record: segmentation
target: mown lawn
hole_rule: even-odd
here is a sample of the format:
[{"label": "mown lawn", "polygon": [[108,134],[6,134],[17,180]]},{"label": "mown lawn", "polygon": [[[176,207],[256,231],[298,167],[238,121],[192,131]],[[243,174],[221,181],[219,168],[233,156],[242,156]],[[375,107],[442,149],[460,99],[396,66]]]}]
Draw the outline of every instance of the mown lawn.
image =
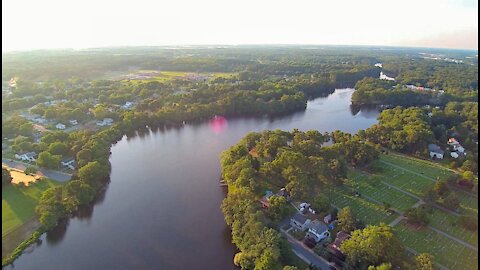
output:
[{"label": "mown lawn", "polygon": [[435,228],[447,233],[475,246],[478,246],[478,231],[470,231],[463,228],[458,222],[458,217],[446,212],[433,207],[429,211],[428,217],[430,221],[429,225]]},{"label": "mown lawn", "polygon": [[371,177],[357,173],[351,172],[347,181],[347,184],[362,194],[366,195],[380,202],[384,202],[390,204],[392,207],[401,211],[405,211],[413,206],[418,200],[406,194],[392,188],[380,182],[374,182]]},{"label": "mown lawn", "polygon": [[388,224],[394,220],[398,215],[394,214],[390,214],[381,208],[381,206],[365,199],[360,197],[356,197],[355,195],[351,195],[348,191],[339,188],[333,190],[330,194],[331,198],[331,202],[337,207],[342,208],[349,206],[356,218],[362,220],[365,224],[376,225],[380,224],[382,222]]},{"label": "mown lawn", "polygon": [[454,241],[427,228],[419,229],[412,229],[401,223],[394,227],[394,229],[400,240],[408,247],[413,249],[418,252],[426,252],[434,256],[434,260],[438,263],[453,270],[478,269],[478,259],[477,252]]},{"label": "mown lawn", "polygon": [[28,187],[21,187],[17,185],[8,185],[2,188],[2,237],[20,226],[24,223],[32,219],[35,215],[35,208],[42,192],[50,187],[60,185],[60,183],[47,179],[43,179],[29,185]]},{"label": "mown lawn", "polygon": [[382,178],[382,180],[394,186],[404,190],[413,194],[417,196],[423,196],[428,189],[435,183],[432,181],[419,176],[408,172],[398,168],[393,167],[389,165],[384,164],[380,164],[384,171],[383,173],[378,175]]},{"label": "mown lawn", "polygon": [[442,167],[441,166],[430,161],[405,156],[401,155],[394,154],[382,155],[380,156],[380,160],[391,163],[404,168],[424,175],[431,178],[436,179],[438,177],[442,180],[447,178],[454,173]]}]

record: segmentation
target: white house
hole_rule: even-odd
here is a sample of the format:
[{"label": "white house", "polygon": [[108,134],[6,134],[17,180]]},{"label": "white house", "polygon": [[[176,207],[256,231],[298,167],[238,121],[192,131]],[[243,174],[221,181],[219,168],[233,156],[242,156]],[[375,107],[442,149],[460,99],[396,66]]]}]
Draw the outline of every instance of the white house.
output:
[{"label": "white house", "polygon": [[304,215],[297,212],[290,220],[290,225],[295,228],[299,229],[303,231],[307,229],[308,228],[308,224],[312,221],[305,216]]},{"label": "white house", "polygon": [[15,154],[15,158],[19,159],[23,161],[32,162],[34,162],[37,155],[35,152],[26,152],[28,153],[19,154]]},{"label": "white house", "polygon": [[459,154],[456,152],[450,152],[451,157],[456,159],[457,158],[459,157]]},{"label": "white house", "polygon": [[313,238],[316,242],[320,242],[323,239],[329,236],[330,236],[330,232],[328,231],[328,227],[322,222],[318,220],[314,220],[307,225],[308,229],[307,235]]},{"label": "white house", "polygon": [[113,119],[109,118],[105,118],[101,121],[99,121],[96,123],[98,126],[102,126],[111,125],[113,123]]},{"label": "white house", "polygon": [[62,130],[66,128],[66,126],[64,124],[60,123],[58,123],[55,127],[58,129]]},{"label": "white house", "polygon": [[75,169],[75,162],[74,158],[67,158],[69,159],[65,159],[61,161],[62,166],[67,167],[73,170]]},{"label": "white house", "polygon": [[78,123],[79,122],[75,119],[71,119],[73,120],[69,120],[69,123],[72,125],[77,125]]},{"label": "white house", "polygon": [[434,144],[430,144],[429,143],[428,148],[430,155],[431,158],[442,159],[444,158],[444,152],[438,145]]},{"label": "white house", "polygon": [[460,153],[464,153],[465,151],[465,150],[458,141],[454,138],[450,138],[447,143],[449,146],[453,147],[453,150],[458,152]]},{"label": "white house", "polygon": [[129,109],[133,107],[134,103],[129,101],[127,102],[123,105],[122,106],[123,109]]}]

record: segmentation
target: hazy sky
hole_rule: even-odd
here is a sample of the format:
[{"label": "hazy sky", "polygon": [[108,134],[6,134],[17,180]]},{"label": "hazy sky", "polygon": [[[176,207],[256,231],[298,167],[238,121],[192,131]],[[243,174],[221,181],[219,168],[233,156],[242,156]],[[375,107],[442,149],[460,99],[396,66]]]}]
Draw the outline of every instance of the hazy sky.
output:
[{"label": "hazy sky", "polygon": [[135,45],[212,44],[328,44],[351,45],[398,45],[478,49],[478,0],[329,0],[297,0],[293,1],[273,0],[172,0],[164,1],[142,0],[129,1],[107,0],[2,0],[2,51],[21,50],[44,48],[78,48]]}]

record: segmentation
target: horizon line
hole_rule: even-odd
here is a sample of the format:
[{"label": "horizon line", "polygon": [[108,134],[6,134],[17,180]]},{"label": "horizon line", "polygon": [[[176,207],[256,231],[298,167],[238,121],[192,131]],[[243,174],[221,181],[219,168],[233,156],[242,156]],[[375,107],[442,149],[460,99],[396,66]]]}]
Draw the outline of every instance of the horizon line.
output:
[{"label": "horizon line", "polygon": [[69,47],[47,48],[18,49],[2,51],[2,54],[7,53],[16,53],[40,51],[70,50],[77,51],[86,50],[124,48],[158,47],[194,47],[217,46],[233,47],[250,46],[272,46],[270,47],[279,46],[316,46],[339,47],[378,47],[401,48],[424,49],[438,49],[445,50],[468,51],[478,51],[478,48],[462,48],[440,47],[432,47],[409,45],[375,45],[353,44],[326,44],[304,43],[240,43],[236,44],[230,43],[193,43],[189,44],[173,44],[151,45],[110,45],[94,47],[85,47],[77,48]]}]

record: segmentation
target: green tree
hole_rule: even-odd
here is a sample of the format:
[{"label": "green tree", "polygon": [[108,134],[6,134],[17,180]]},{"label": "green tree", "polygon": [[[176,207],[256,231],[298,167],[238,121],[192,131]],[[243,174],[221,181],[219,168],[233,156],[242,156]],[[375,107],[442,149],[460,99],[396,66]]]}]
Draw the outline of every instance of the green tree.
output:
[{"label": "green tree", "polygon": [[10,184],[12,180],[11,174],[10,174],[9,170],[3,167],[2,168],[2,186],[8,184]]},{"label": "green tree", "polygon": [[59,155],[53,155],[49,152],[48,151],[44,151],[39,154],[37,159],[36,162],[39,167],[43,167],[52,169],[56,169],[58,168],[60,164],[61,156]]},{"label": "green tree", "polygon": [[82,167],[78,170],[78,175],[79,179],[93,185],[102,182],[107,179],[109,173],[108,168],[97,161],[93,161]]},{"label": "green tree", "polygon": [[34,166],[28,166],[24,171],[24,173],[28,175],[33,174],[35,174],[37,172],[38,168]]},{"label": "green tree", "polygon": [[424,226],[428,224],[429,221],[426,209],[424,207],[420,206],[421,207],[412,208],[408,209],[405,213],[405,215],[407,218],[408,222],[415,224]]},{"label": "green tree", "polygon": [[49,145],[48,150],[51,154],[56,155],[62,155],[62,156],[67,154],[68,152],[68,146],[65,144],[61,142],[55,142]]},{"label": "green tree", "polygon": [[294,266],[285,266],[284,265],[283,270],[298,270],[298,268]]},{"label": "green tree", "polygon": [[418,270],[433,270],[435,269],[434,260],[433,256],[427,253],[421,253],[415,257],[415,269]]},{"label": "green tree", "polygon": [[464,173],[463,171],[462,178],[469,181],[473,181],[475,177],[473,172],[471,171],[465,171]]},{"label": "green tree", "polygon": [[368,270],[391,270],[392,268],[392,267],[391,263],[382,263],[381,265],[377,266],[372,266],[372,265],[368,267]]},{"label": "green tree", "polygon": [[401,261],[404,248],[400,242],[396,237],[391,227],[382,223],[378,226],[370,225],[362,230],[355,230],[350,238],[344,241],[341,248],[344,254],[346,255],[348,264],[359,268],[366,268],[370,265],[379,265],[383,263],[392,263],[393,265]]},{"label": "green tree", "polygon": [[272,220],[277,221],[278,221],[285,217],[288,213],[288,206],[286,198],[282,196],[271,196],[269,200],[270,204],[267,214]]},{"label": "green tree", "polygon": [[19,126],[19,134],[25,136],[29,137],[32,136],[33,132],[33,125],[31,123],[27,122]]},{"label": "green tree", "polygon": [[313,209],[317,211],[318,212],[325,212],[329,210],[330,208],[330,203],[328,197],[323,194],[318,194],[314,199],[312,203]]},{"label": "green tree", "polygon": [[341,209],[338,213],[337,217],[338,225],[339,229],[348,233],[349,233],[355,229],[355,219],[350,207],[346,207]]}]

